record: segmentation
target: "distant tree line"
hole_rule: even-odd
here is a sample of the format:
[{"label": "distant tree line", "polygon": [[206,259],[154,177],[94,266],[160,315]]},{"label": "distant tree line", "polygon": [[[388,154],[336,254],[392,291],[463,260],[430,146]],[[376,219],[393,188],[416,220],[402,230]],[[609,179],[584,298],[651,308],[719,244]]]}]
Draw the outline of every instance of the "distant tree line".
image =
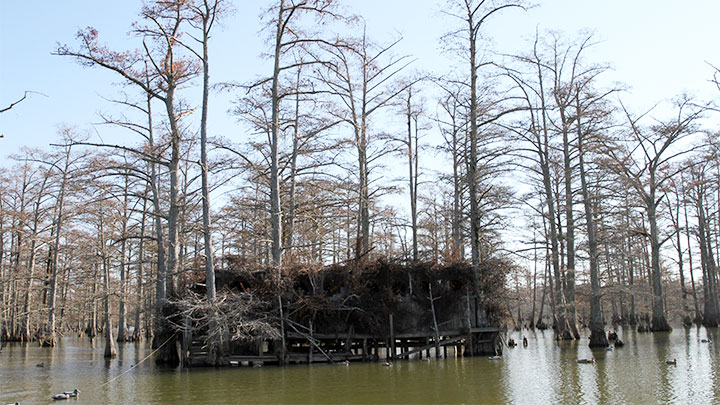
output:
[{"label": "distant tree line", "polygon": [[[517,266],[500,269],[510,291],[505,300],[509,324],[542,328],[553,325],[559,339],[578,339],[581,324],[591,327],[591,345],[606,346],[605,323],[633,324],[650,331],[670,330],[670,317],[716,327],[720,321],[717,261],[720,254],[720,169],[716,131],[703,127],[703,119],[716,112],[713,106],[684,95],[641,114],[622,103],[623,89],[602,84],[606,66],[586,59],[594,37],[582,33],[574,40],[553,32],[540,32],[524,53],[502,57],[485,52],[483,30],[488,19],[511,19],[526,6],[520,1],[449,0],[444,10],[454,27],[441,40],[445,51],[461,62],[454,71],[420,75],[410,56],[395,54],[399,38],[376,40],[367,33],[362,18],[346,11],[338,0],[272,0],[263,15],[266,55],[273,68],[261,76],[230,83],[211,83],[213,54],[243,50],[213,49],[211,39],[219,21],[232,25],[234,5],[225,0],[175,0],[143,2],[138,22],[131,26],[138,48],[115,51],[102,44],[100,33],[92,27],[79,31],[74,44],[59,46],[54,53],[107,73],[108,81],[124,85],[114,97],[116,109],[101,113],[102,123],[96,130],[128,133],[123,143],[104,143],[77,128],[64,127],[56,144],[44,150],[23,149],[0,172],[0,339],[56,344],[58,335],[81,331],[91,337],[105,333],[107,357],[115,354],[114,342],[155,337],[155,346],[166,339],[168,327],[161,308],[203,272],[210,309],[217,299],[214,277],[231,259],[252,268],[272,268],[281,282],[283,266],[360,262],[384,257],[407,263],[469,261],[474,271],[474,300],[483,299],[484,262],[510,254]],[[234,95],[232,113],[242,123],[234,134],[210,134],[209,110],[215,108],[213,88]],[[284,302],[278,293],[280,319]]]}]

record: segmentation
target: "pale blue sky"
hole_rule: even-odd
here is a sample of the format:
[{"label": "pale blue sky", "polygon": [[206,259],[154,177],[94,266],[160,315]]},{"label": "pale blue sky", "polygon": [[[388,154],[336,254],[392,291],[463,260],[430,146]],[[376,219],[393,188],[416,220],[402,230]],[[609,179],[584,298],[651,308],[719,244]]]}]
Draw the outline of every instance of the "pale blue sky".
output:
[{"label": "pale blue sky", "polygon": [[[632,89],[622,97],[631,107],[640,110],[685,91],[707,100],[720,95],[708,81],[713,71],[704,61],[720,64],[720,25],[716,22],[720,13],[720,0],[610,0],[600,1],[578,0],[546,0],[527,12],[509,11],[488,23],[488,32],[495,40],[494,48],[501,52],[516,52],[528,49],[527,39],[535,33],[535,28],[561,30],[572,36],[580,29],[593,29],[601,42],[589,55],[593,61],[609,63],[615,69],[606,75],[606,80],[626,82]],[[50,55],[58,42],[72,44],[77,29],[92,24],[100,33],[101,39],[117,49],[136,46],[126,35],[140,8],[140,1],[100,1],[80,0],[52,1],[26,0],[22,1],[0,0],[0,108],[21,97],[25,89],[40,92],[48,96],[33,95],[12,110],[0,115],[0,132],[6,136],[0,140],[0,163],[4,164],[8,154],[16,152],[22,145],[42,147],[57,140],[57,125],[66,124],[88,131],[92,122],[98,122],[97,111],[113,111],[100,96],[113,97],[117,95],[116,77],[102,70],[83,68],[69,59]],[[347,0],[348,8],[364,16],[371,36],[380,41],[387,41],[399,32],[404,38],[397,52],[411,54],[418,58],[414,67],[436,72],[448,71],[450,62],[438,50],[438,37],[447,30],[452,21],[438,13],[443,2],[438,0]],[[268,72],[258,56],[264,46],[257,34],[259,28],[258,13],[268,2],[264,0],[236,1],[237,13],[224,21],[224,29],[216,33],[212,51],[212,80],[246,81]],[[221,97],[214,101],[211,132],[231,137],[238,129],[235,118],[229,116]]]}]

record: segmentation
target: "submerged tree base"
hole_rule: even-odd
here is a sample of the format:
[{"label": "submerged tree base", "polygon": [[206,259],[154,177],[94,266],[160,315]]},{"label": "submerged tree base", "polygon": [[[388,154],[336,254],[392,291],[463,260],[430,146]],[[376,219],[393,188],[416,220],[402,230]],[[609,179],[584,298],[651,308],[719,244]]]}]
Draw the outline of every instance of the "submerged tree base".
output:
[{"label": "submerged tree base", "polygon": [[662,317],[658,316],[658,317],[653,316],[651,324],[650,329],[649,331],[654,332],[660,332],[671,331],[672,329],[667,320],[664,316]]},{"label": "submerged tree base", "polygon": [[607,336],[603,330],[601,331],[591,331],[590,338],[589,347],[594,348],[600,348],[600,347],[604,348],[609,346],[609,342]]}]

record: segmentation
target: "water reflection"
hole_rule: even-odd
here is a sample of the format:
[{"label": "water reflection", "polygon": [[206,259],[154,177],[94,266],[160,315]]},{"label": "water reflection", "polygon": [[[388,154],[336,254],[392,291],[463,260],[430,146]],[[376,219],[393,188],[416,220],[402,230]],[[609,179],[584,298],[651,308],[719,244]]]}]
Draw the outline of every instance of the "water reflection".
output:
[{"label": "water reflection", "polygon": [[[556,342],[551,331],[522,331],[509,334],[517,341],[528,338],[529,346],[507,349],[502,361],[493,361],[486,358],[448,358],[423,362],[415,360],[394,362],[393,367],[383,367],[376,363],[279,367],[180,370],[156,368],[151,360],[141,362],[152,350],[144,344],[130,343],[119,345],[117,358],[109,361],[103,358],[103,340],[98,338],[95,342],[74,338],[64,338],[56,349],[42,348],[32,344],[5,344],[0,355],[0,402],[49,403],[51,394],[78,388],[83,392],[77,403],[139,403],[168,404],[194,402],[207,403],[561,403],[710,403],[720,401],[718,329],[678,328],[669,333],[642,334],[620,328],[617,332],[626,345],[611,351],[587,348],[587,335],[580,342]],[[595,364],[577,364],[577,358],[596,358]],[[677,359],[677,365],[664,364],[667,359]]]}]

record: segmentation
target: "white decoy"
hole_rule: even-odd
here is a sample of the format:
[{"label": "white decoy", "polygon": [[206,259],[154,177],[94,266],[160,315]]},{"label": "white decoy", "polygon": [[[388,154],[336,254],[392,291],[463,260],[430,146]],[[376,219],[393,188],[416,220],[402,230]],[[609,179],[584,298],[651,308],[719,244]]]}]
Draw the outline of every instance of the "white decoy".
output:
[{"label": "white decoy", "polygon": [[71,398],[78,397],[80,391],[76,389],[71,392],[64,392],[61,394],[57,394],[52,396],[52,399],[57,400],[62,400]]},{"label": "white decoy", "polygon": [[586,359],[579,359],[578,358],[577,363],[582,364],[591,364],[595,362],[594,358],[590,358]]}]

